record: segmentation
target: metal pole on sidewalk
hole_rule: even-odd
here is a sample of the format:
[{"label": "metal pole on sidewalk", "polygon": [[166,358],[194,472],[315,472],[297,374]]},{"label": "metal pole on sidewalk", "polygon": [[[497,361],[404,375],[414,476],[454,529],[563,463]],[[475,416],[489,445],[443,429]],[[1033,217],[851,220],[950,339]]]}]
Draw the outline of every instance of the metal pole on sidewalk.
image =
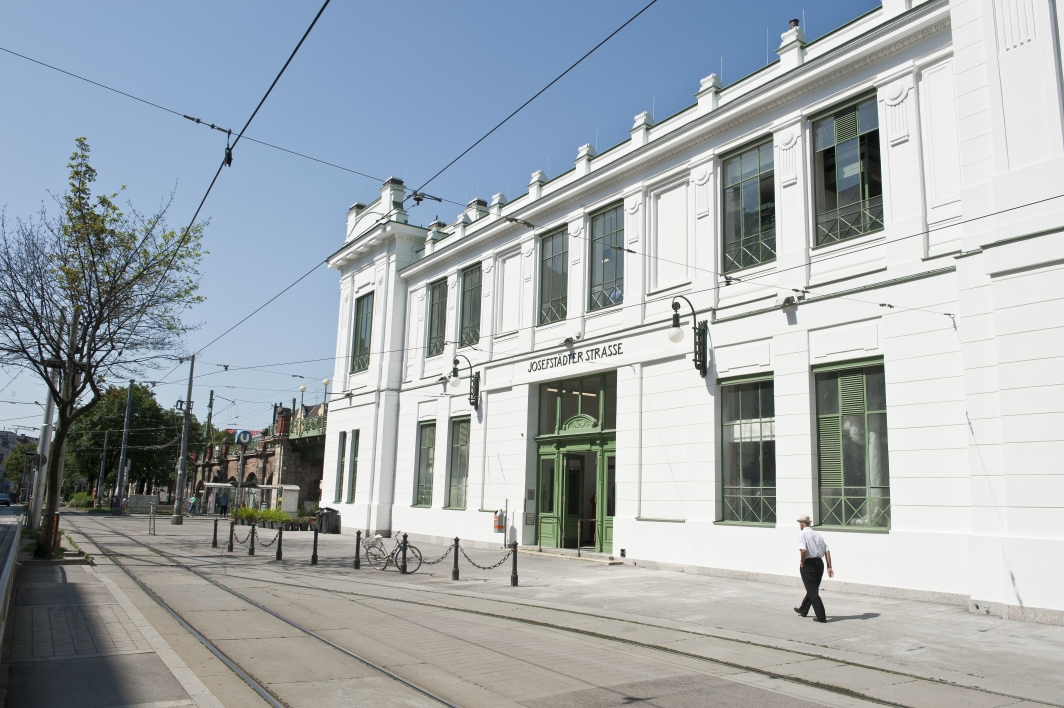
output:
[{"label": "metal pole on sidewalk", "polygon": [[235,522],[231,520],[229,526],[229,538],[227,552],[233,552],[234,548],[234,544]]},{"label": "metal pole on sidewalk", "polygon": [[101,457],[101,462],[97,488],[96,500],[94,507],[98,509],[102,508],[102,500],[105,481],[107,453],[109,431],[105,431],[105,436],[103,449]]},{"label": "metal pole on sidewalk", "polygon": [[213,529],[212,548],[218,548],[218,520],[216,517],[214,520]]},{"label": "metal pole on sidewalk", "polygon": [[252,524],[250,535],[250,541],[248,553],[249,556],[255,556],[255,538],[257,519]]},{"label": "metal pole on sidewalk", "polygon": [[361,530],[356,530],[356,551],[353,563],[353,568],[356,570],[360,569],[360,557],[362,544],[361,543]]},{"label": "metal pole on sidewalk", "polygon": [[460,549],[459,542],[459,538],[455,536],[454,543],[454,555],[451,576],[452,581],[456,581],[459,580],[459,555]]},{"label": "metal pole on sidewalk", "polygon": [[283,528],[278,529],[277,541],[276,560],[279,561],[283,560],[282,555],[283,532]]},{"label": "metal pole on sidewalk", "polygon": [[191,413],[193,405],[192,400],[192,395],[195,359],[194,353],[190,358],[190,369],[187,390],[187,394],[184,405],[184,419],[181,444],[175,501],[171,521],[171,525],[183,525],[184,486],[186,475],[189,439],[190,433]]},{"label": "metal pole on sidewalk", "polygon": [[127,466],[127,452],[132,394],[132,390],[135,380],[130,378],[127,389],[127,399],[124,420],[123,431],[118,470],[116,476],[116,488],[115,503],[112,509],[113,513],[117,515],[122,514],[125,483],[125,477]]},{"label": "metal pole on sidewalk", "polygon": [[402,575],[407,573],[407,556],[408,538],[408,534],[404,533],[402,541],[402,551],[400,571]]},{"label": "metal pole on sidewalk", "polygon": [[318,527],[319,526],[315,525],[313,531],[314,535],[313,542],[313,550],[311,560],[311,565],[318,565]]},{"label": "metal pole on sidewalk", "polygon": [[517,567],[518,545],[516,541],[511,544],[512,556],[511,587],[518,587],[518,574]]}]

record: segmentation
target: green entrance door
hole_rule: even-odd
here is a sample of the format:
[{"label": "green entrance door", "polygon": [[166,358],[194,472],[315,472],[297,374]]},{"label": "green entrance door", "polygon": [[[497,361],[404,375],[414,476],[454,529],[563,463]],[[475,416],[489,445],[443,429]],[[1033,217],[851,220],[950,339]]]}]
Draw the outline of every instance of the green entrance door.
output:
[{"label": "green entrance door", "polygon": [[563,519],[562,547],[576,548],[578,537],[578,525],[581,519],[581,511],[584,506],[584,457],[580,455],[565,455],[565,478],[563,484],[563,495],[562,499]]},{"label": "green entrance door", "polygon": [[616,500],[616,455],[611,451],[600,454],[600,470],[603,470],[598,479],[598,502],[596,512],[596,529],[595,544],[596,550],[607,553],[612,552],[613,540],[613,518],[615,514]]}]

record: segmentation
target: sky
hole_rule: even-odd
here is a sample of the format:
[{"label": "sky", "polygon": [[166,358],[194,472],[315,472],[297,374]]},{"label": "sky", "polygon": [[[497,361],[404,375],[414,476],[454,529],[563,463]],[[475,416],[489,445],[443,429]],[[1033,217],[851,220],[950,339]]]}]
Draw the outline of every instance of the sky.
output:
[{"label": "sky", "polygon": [[[348,206],[377,199],[382,180],[397,175],[411,188],[420,185],[644,6],[648,0],[541,0],[535,3],[431,0],[384,2],[333,0],[246,133],[251,137],[372,176],[365,177],[250,142],[240,142],[199,216],[208,221],[200,293],[206,299],[185,317],[196,328],[186,337],[186,352],[197,351],[342,246]],[[590,142],[601,152],[626,139],[635,114],[648,110],[659,121],[694,103],[700,78],[716,71],[727,85],[765,66],[794,17],[812,40],[880,5],[870,0],[725,2],[660,0],[424,190],[460,203],[502,192],[513,198],[525,193],[531,173],[542,168],[551,178],[571,168],[579,146]],[[6,0],[0,7],[0,47],[238,132],[321,6],[319,0],[278,2],[37,2]],[[224,153],[225,134],[0,51],[0,204],[9,218],[32,216],[66,189],[67,161],[78,136],[89,138],[99,194],[125,186],[123,197],[142,211],[153,211],[175,191],[167,221],[176,229],[188,224]],[[338,273],[322,266],[272,304],[198,355],[193,399],[196,416],[204,418],[209,391],[214,389],[216,426],[258,429],[270,423],[273,403],[298,399],[303,384],[307,404],[323,400],[323,378],[332,377],[339,298]],[[31,373],[0,370],[0,429],[40,425],[45,388]],[[188,364],[149,373],[161,405],[171,406],[186,394]],[[409,211],[412,224],[454,220],[461,207],[428,202]]]}]

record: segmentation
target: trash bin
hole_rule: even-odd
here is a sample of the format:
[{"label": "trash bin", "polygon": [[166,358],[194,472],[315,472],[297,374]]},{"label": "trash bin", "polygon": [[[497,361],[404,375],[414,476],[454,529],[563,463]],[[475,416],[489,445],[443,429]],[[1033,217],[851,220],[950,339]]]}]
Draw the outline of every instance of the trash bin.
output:
[{"label": "trash bin", "polygon": [[331,508],[326,507],[324,508],[319,508],[316,513],[317,519],[317,526],[319,533],[336,534],[341,533],[340,515],[338,511]]}]

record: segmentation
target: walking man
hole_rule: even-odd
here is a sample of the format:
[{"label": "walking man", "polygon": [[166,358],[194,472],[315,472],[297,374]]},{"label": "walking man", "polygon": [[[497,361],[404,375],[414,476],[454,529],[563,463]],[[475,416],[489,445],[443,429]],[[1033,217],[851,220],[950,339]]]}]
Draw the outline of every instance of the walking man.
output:
[{"label": "walking man", "polygon": [[816,622],[826,623],[825,609],[819,594],[819,590],[826,564],[829,577],[834,577],[830,552],[822,535],[811,528],[811,518],[807,515],[803,515],[797,520],[800,529],[798,546],[800,553],[800,574],[807,593],[800,606],[793,609],[802,617],[806,617],[811,607],[813,608]]},{"label": "walking man", "polygon": [[228,517],[228,499],[227,494],[223,493],[220,500],[220,509],[222,517]]}]

